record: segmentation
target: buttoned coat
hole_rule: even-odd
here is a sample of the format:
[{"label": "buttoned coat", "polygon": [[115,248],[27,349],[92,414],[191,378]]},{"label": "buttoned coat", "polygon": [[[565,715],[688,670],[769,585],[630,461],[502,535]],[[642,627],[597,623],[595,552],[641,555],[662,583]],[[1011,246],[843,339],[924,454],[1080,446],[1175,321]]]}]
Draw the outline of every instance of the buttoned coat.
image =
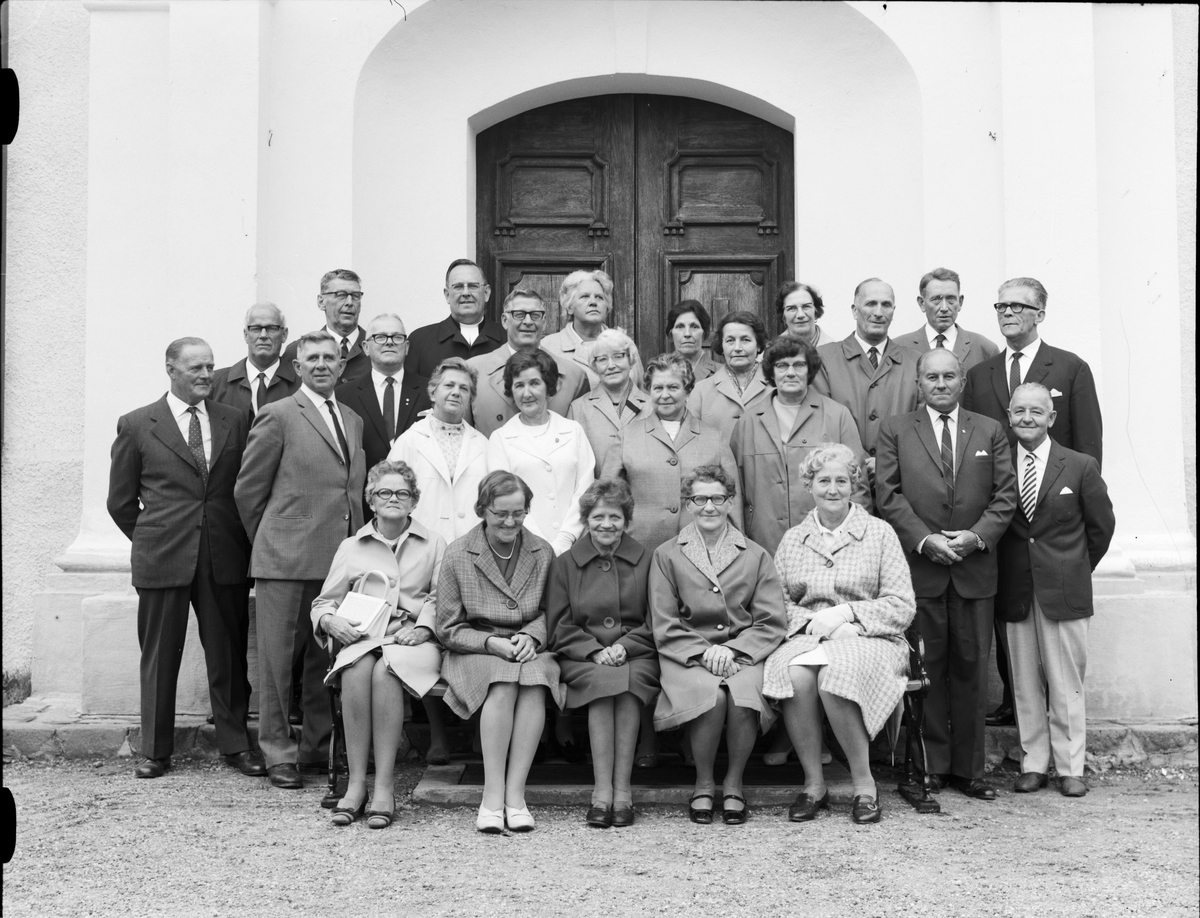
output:
[{"label": "buttoned coat", "polygon": [[441,321],[415,329],[409,336],[409,346],[405,361],[405,372],[431,378],[438,365],[448,357],[459,357],[466,360],[491,352],[507,341],[507,333],[500,323],[485,317],[479,325],[479,333],[473,343],[468,343],[461,331],[461,326],[450,315]]},{"label": "buttoned coat", "polygon": [[[465,419],[488,437],[518,413],[515,403],[504,392],[504,368],[513,351],[507,343],[493,351],[471,359],[468,363],[478,372],[477,392]],[[548,408],[565,418],[573,401],[587,392],[591,386],[582,368],[572,359],[548,351],[559,366],[560,376],[556,393],[548,399]]]},{"label": "buttoned coat", "polygon": [[431,417],[426,417],[419,420],[397,438],[387,458],[406,462],[416,475],[420,499],[411,512],[412,518],[443,537],[448,544],[466,534],[480,523],[473,509],[478,493],[479,484],[489,471],[487,460],[488,439],[464,422],[464,433],[452,476],[444,455],[433,434]]},{"label": "buttoned coat", "polygon": [[[357,341],[349,350],[338,381],[339,386],[358,379],[370,373],[371,367],[370,359],[363,349],[363,345],[366,339],[366,331],[359,325],[356,329]],[[299,338],[286,347],[280,359],[290,367],[293,367],[293,361],[297,359]],[[313,332],[329,331],[325,325]],[[340,337],[334,337],[337,343],[340,351]]]},{"label": "buttoned coat", "polygon": [[[232,366],[218,369],[214,373],[211,396],[213,400],[246,411],[249,417],[253,417],[253,406],[252,381],[257,378],[258,370],[252,367],[247,370],[247,359],[243,358]],[[268,384],[264,399],[264,404],[275,402],[295,393],[301,385],[292,363],[281,358],[275,373]]]},{"label": "buttoned coat", "polygon": [[[995,596],[997,584],[997,546],[1017,507],[1017,489],[1009,445],[998,423],[985,416],[959,409],[953,499],[951,504],[940,453],[940,430],[936,434],[927,409],[923,409],[885,420],[880,429],[876,476],[876,496],[879,515],[895,529],[910,565],[914,587],[917,597],[936,597],[945,593],[951,580],[958,595],[969,600]],[[937,563],[916,551],[921,539],[944,530],[973,530],[987,546],[948,566]]]},{"label": "buttoned coat", "polygon": [[[587,376],[590,385],[593,389],[600,385],[599,375],[591,368],[591,356],[595,341],[585,342],[569,321],[561,330],[545,337],[541,343],[542,348],[549,352],[572,360],[582,368]],[[635,344],[630,351],[631,378],[635,383],[641,380],[644,372],[638,349]],[[601,330],[607,330],[607,325]]]},{"label": "buttoned coat", "polygon": [[[707,426],[688,411],[684,414],[678,436],[674,441],[665,429],[654,412],[629,424],[605,457],[601,478],[625,477],[636,503],[628,533],[651,550],[676,536],[691,520],[679,496],[682,477],[700,465],[720,465],[736,482],[737,470],[729,445],[717,429]],[[741,530],[742,526],[741,497],[735,497],[730,521]]]},{"label": "buttoned coat", "polygon": [[[1102,418],[1094,379],[1088,364],[1074,353],[1053,347],[1043,341],[1023,381],[1040,383],[1050,390],[1057,417],[1049,432],[1050,438],[1066,448],[1091,455],[1102,468]],[[1004,430],[1011,446],[1015,447],[1016,437],[1011,428],[1007,412],[1010,397],[1004,351],[968,371],[962,402],[964,407],[998,421]]]},{"label": "buttoned coat", "polygon": [[[841,443],[851,449],[861,463],[864,453],[853,418],[844,406],[810,388],[798,411],[795,426],[785,440],[782,436],[772,396],[749,410],[736,424],[731,442],[731,450],[740,475],[746,534],[773,555],[785,532],[802,522],[815,505],[811,492],[804,486],[800,465],[818,445],[827,442]],[[870,512],[874,505],[864,470],[850,498]]]},{"label": "buttoned coat", "polygon": [[[1000,351],[993,342],[981,334],[970,332],[955,324],[957,332],[953,352],[962,365],[964,374],[973,367],[995,356]],[[931,349],[927,333],[927,326],[923,325],[918,330],[894,339],[899,345],[909,348],[919,355]]]},{"label": "buttoned coat", "polygon": [[855,335],[851,334],[846,339],[821,346],[817,351],[823,364],[810,386],[820,393],[830,397],[848,408],[858,428],[860,439],[868,456],[876,456],[879,427],[884,419],[914,411],[918,406],[918,397],[916,363],[918,354],[892,340],[888,341],[877,370],[873,370]]},{"label": "buttoned coat", "polygon": [[[467,718],[483,704],[491,684],[498,681],[547,686],[560,708],[565,700],[558,665],[546,649],[547,639],[545,588],[555,553],[548,542],[525,529],[521,532],[521,543],[511,583],[505,580],[487,543],[483,523],[449,546],[443,558],[436,605],[436,635],[447,652],[443,661],[443,676],[448,684],[445,701],[459,717]],[[521,664],[504,660],[487,652],[486,641],[491,636],[507,638],[521,632],[533,639],[539,652],[533,661]]]},{"label": "buttoned coat", "polygon": [[[999,582],[994,613],[999,620],[1017,622],[1027,619],[1035,596],[1046,618],[1058,621],[1089,617],[1093,614],[1092,572],[1107,552],[1116,527],[1112,504],[1095,458],[1051,442],[1046,469],[1038,491],[1032,523],[1018,502],[1011,524],[1001,540],[998,551]],[[1021,450],[1014,450],[1014,463]],[[1021,469],[1015,469],[1019,482]]]},{"label": "buttoned coat", "polygon": [[[657,695],[659,667],[648,614],[647,595],[651,553],[628,535],[623,535],[611,558],[600,555],[589,535],[585,535],[554,561],[547,589],[547,619],[550,649],[557,655],[570,707],[582,707],[596,699],[632,692],[646,705]],[[626,651],[626,663],[618,667],[593,662],[591,656],[605,648],[619,644]]]},{"label": "buttoned coat", "polygon": [[[365,376],[337,388],[336,395],[338,400],[359,415],[363,422],[363,445],[366,467],[368,471],[387,457],[392,445],[387,436],[384,418],[374,385],[374,377],[369,371]],[[431,404],[427,389],[429,379],[405,372],[394,394],[397,411],[396,433],[397,437],[418,419],[420,412],[430,409]]]},{"label": "buttoned coat", "polygon": [[687,401],[688,412],[698,417],[702,423],[719,430],[725,443],[729,443],[736,423],[745,413],[754,409],[770,398],[773,390],[765,384],[760,367],[756,367],[743,395],[739,395],[727,366],[723,366],[711,376],[696,384]]},{"label": "buttoned coat", "polygon": [[112,450],[107,510],[115,523],[131,541],[132,586],[143,589],[161,589],[186,586],[196,578],[203,521],[207,521],[213,576],[218,584],[243,584],[247,579],[249,544],[234,501],[234,487],[247,441],[248,415],[242,410],[206,399],[204,403],[210,424],[211,438],[208,483],[204,483],[200,470],[164,395],[160,400],[120,417]]},{"label": "buttoned coat", "polygon": [[635,385],[630,390],[626,403],[629,409],[618,418],[617,409],[602,386],[594,388],[571,404],[567,417],[579,424],[583,428],[596,460],[595,475],[600,478],[604,459],[612,445],[620,439],[621,431],[636,419],[646,417],[654,412],[646,394]]},{"label": "buttoned coat", "polygon": [[235,491],[238,512],[252,544],[250,575],[277,580],[324,580],[337,549],[348,532],[357,531],[363,524],[362,497],[365,479],[365,456],[361,446],[362,420],[351,410],[336,402],[351,455],[348,465],[343,459],[337,444],[315,404],[301,391],[283,400],[264,406],[252,425]]},{"label": "buttoned coat", "polygon": [[534,495],[528,519],[537,534],[550,541],[556,553],[563,553],[584,531],[578,501],[594,480],[595,457],[583,429],[579,424],[549,411],[547,432],[536,436],[531,435],[534,429],[524,424],[520,416],[512,418],[490,436],[488,448],[488,466],[491,471],[504,470],[519,475],[532,490]]}]

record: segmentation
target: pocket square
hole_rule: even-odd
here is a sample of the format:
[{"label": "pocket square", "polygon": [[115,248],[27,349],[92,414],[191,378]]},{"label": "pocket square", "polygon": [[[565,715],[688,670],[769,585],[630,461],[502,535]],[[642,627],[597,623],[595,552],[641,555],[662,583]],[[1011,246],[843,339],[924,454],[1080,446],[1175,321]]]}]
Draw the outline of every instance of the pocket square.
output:
[{"label": "pocket square", "polygon": [[1060,495],[1068,494],[1072,494],[1074,492],[1068,486],[1064,486],[1062,490],[1060,491]]},{"label": "pocket square", "polygon": [[1064,394],[1056,388],[1052,388],[1050,393],[1052,397],[1060,397]]},{"label": "pocket square", "polygon": [[987,450],[977,450],[975,453],[975,457],[986,456],[988,455]]}]

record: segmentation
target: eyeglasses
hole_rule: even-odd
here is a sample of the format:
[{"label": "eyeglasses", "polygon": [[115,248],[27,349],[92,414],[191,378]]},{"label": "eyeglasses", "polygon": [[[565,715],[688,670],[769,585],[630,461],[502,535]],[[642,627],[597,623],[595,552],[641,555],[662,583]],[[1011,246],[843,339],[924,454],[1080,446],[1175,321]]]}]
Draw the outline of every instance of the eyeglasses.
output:
[{"label": "eyeglasses", "polygon": [[344,301],[348,298],[356,302],[360,302],[363,296],[363,292],[337,291],[323,291],[320,295],[331,297],[339,301]]},{"label": "eyeglasses", "polygon": [[392,344],[403,344],[408,339],[406,334],[401,333],[399,334],[373,334],[368,337],[376,344],[382,346]]},{"label": "eyeglasses", "polygon": [[702,509],[710,500],[715,507],[721,507],[732,498],[727,495],[705,495],[703,496],[689,496],[685,502],[697,509]]},{"label": "eyeglasses", "polygon": [[944,303],[952,307],[959,305],[959,296],[953,295],[936,295],[925,299],[930,305],[938,306]]},{"label": "eyeglasses", "polygon": [[510,511],[497,511],[489,507],[485,511],[501,521],[510,521],[519,522],[526,518],[528,511],[524,510]]},{"label": "eyeglasses", "polygon": [[1007,311],[1011,310],[1014,315],[1019,315],[1027,309],[1038,311],[1043,307],[1014,302],[999,302],[994,304],[994,308],[996,312],[1002,314]]},{"label": "eyeglasses", "polygon": [[388,501],[395,499],[402,502],[412,499],[412,493],[407,490],[393,490],[385,488],[377,489],[373,492],[373,497]]},{"label": "eyeglasses", "polygon": [[628,350],[614,352],[611,356],[594,356],[591,361],[595,367],[602,369],[608,367],[612,363],[620,361],[628,362],[631,358]]},{"label": "eyeglasses", "polygon": [[283,330],[283,326],[279,325],[247,325],[245,330],[256,336],[260,335],[264,331],[270,335],[274,335],[279,333]]},{"label": "eyeglasses", "polygon": [[776,375],[785,375],[790,371],[794,372],[797,376],[805,375],[807,371],[807,363],[805,359],[800,359],[793,362],[780,361],[775,364],[774,371]]},{"label": "eyeglasses", "polygon": [[464,292],[470,292],[474,293],[479,291],[486,285],[481,283],[473,282],[469,283],[458,283],[449,285],[449,289],[454,292],[460,294]]},{"label": "eyeglasses", "polygon": [[546,317],[546,310],[518,310],[510,310],[505,313],[518,323],[523,323],[528,317],[535,322],[540,322]]}]

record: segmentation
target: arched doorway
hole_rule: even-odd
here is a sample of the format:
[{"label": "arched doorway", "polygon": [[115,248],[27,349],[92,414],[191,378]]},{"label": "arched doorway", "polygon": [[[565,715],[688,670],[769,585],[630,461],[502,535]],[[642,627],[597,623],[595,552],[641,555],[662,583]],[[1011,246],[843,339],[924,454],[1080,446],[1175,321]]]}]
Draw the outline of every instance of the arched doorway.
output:
[{"label": "arched doorway", "polygon": [[[760,314],[774,332],[773,299],[780,283],[792,275],[794,246],[793,139],[789,132],[751,115],[710,102],[675,96],[620,94],[576,99],[532,109],[493,126],[477,135],[477,256],[495,291],[493,310],[518,283],[538,290],[553,305],[563,278],[575,269],[603,269],[614,278],[614,323],[631,331],[646,355],[664,351],[664,316],[681,299],[697,299],[709,308],[715,322],[726,312],[745,308]],[[551,308],[546,331],[556,330],[562,322],[557,309]]]}]

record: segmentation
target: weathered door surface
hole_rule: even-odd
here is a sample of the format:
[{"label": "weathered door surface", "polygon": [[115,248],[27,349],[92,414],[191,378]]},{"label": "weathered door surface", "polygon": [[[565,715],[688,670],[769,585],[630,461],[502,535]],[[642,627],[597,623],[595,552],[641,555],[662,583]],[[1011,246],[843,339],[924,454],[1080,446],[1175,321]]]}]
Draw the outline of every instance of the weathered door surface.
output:
[{"label": "weathered door surface", "polygon": [[614,323],[631,331],[645,355],[665,350],[664,318],[671,305],[683,299],[699,299],[713,314],[714,322],[727,311],[747,308],[763,316],[770,332],[776,330],[772,304],[778,285],[791,276],[794,233],[792,134],[747,114],[700,100],[656,95],[614,95],[571,100],[522,113],[479,134],[477,141],[477,253],[494,290],[493,309],[517,283],[537,289],[549,303],[547,332],[561,327],[556,293],[570,270],[602,268],[614,279]]}]

